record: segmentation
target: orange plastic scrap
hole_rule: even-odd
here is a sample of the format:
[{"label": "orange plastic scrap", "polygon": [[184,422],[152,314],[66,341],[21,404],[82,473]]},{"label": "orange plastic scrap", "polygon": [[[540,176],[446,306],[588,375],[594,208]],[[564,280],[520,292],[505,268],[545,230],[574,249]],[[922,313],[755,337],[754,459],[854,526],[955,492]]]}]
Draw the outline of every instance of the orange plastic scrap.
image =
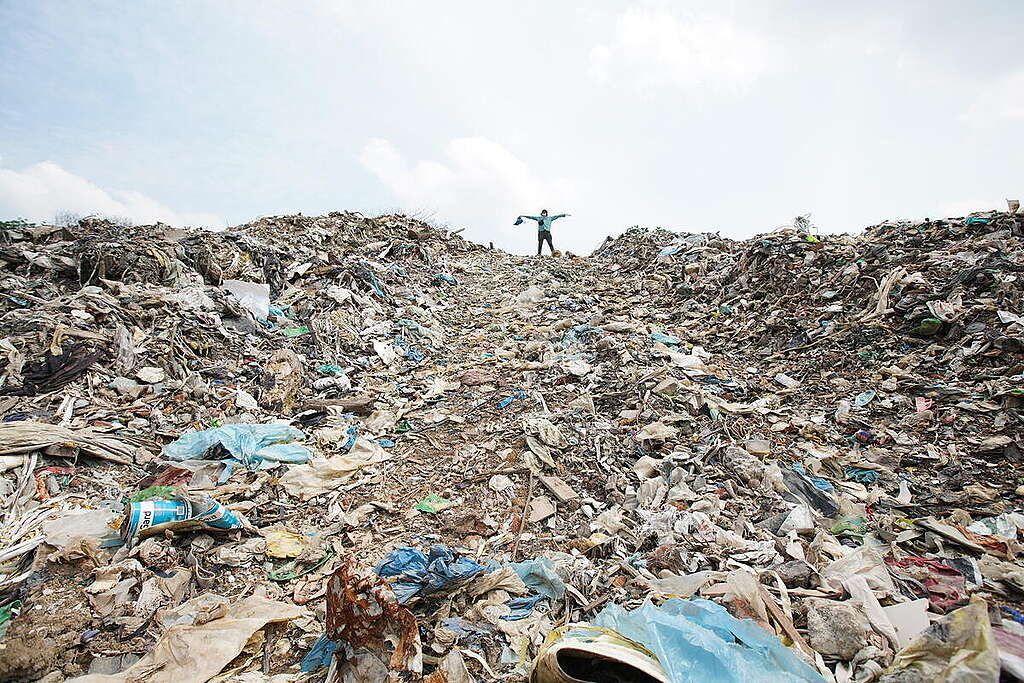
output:
[{"label": "orange plastic scrap", "polygon": [[399,604],[389,585],[372,571],[360,570],[350,559],[329,578],[327,592],[326,634],[333,640],[346,640],[355,652],[367,651],[386,663],[391,673],[406,672],[420,676],[422,672],[422,650],[416,618],[409,610]]},{"label": "orange plastic scrap", "polygon": [[977,534],[968,530],[963,526],[959,525],[955,525],[957,529],[961,531],[967,539],[984,547],[992,553],[1001,557],[1005,557],[1008,549],[1006,543],[998,537],[986,535]]}]

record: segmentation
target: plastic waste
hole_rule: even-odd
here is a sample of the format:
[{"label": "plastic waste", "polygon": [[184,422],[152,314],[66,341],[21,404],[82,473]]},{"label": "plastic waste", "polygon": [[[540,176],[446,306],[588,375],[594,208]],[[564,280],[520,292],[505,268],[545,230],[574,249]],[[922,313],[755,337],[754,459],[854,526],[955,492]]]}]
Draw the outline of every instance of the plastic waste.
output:
[{"label": "plastic waste", "polygon": [[1005,540],[1016,538],[1019,526],[1019,523],[1024,523],[1024,516],[1014,513],[1007,513],[998,516],[986,518],[978,520],[966,527],[967,530],[979,535],[994,536],[1000,539]]},{"label": "plastic waste", "polygon": [[847,466],[845,470],[846,479],[861,483],[874,483],[878,481],[880,474],[877,470],[870,469],[852,466]]},{"label": "plastic waste", "polygon": [[802,475],[812,483],[817,489],[824,491],[835,491],[834,486],[824,478],[813,476],[808,474],[805,467],[801,463],[792,464],[792,469]]},{"label": "plastic waste", "polygon": [[453,286],[458,284],[456,278],[450,275],[442,273],[435,273],[433,280],[435,284],[445,283]]},{"label": "plastic waste", "polygon": [[[218,459],[226,457],[240,461],[251,469],[262,469],[276,466],[281,463],[305,463],[311,458],[313,452],[307,447],[293,442],[303,438],[303,432],[293,427],[275,424],[232,424],[182,435],[178,440],[164,447],[163,455],[169,459],[180,461],[196,459]],[[218,453],[217,446],[224,450]]]},{"label": "plastic waste", "polygon": [[1001,628],[992,628],[993,638],[997,644],[1002,670],[1018,680],[1024,680],[1024,635],[1013,633]]},{"label": "plastic waste", "polygon": [[533,307],[537,303],[543,300],[544,296],[543,290],[538,285],[531,285],[517,295],[515,302],[517,309],[528,309]]},{"label": "plastic waste", "polygon": [[324,633],[319,636],[312,646],[310,651],[301,662],[300,669],[304,673],[318,670],[322,668],[329,667],[334,653],[339,648],[339,643],[332,640]]},{"label": "plastic waste", "polygon": [[268,557],[279,558],[294,558],[301,555],[306,546],[306,537],[284,529],[265,529],[260,531],[267,542],[266,553]]},{"label": "plastic waste", "polygon": [[544,596],[554,599],[561,599],[565,593],[565,583],[556,575],[552,562],[547,558],[541,557],[536,559],[509,564],[527,587]]},{"label": "plastic waste", "polygon": [[838,520],[830,529],[830,533],[836,536],[849,536],[857,538],[863,537],[866,532],[866,518],[862,515]]},{"label": "plastic waste", "polygon": [[595,619],[593,625],[613,630],[649,649],[657,658],[672,683],[687,683],[691,681],[714,681],[718,683],[762,683],[808,681],[820,682],[826,680],[798,656],[752,620],[740,620],[730,615],[721,605],[702,599],[687,600],[672,598],[659,607],[647,602],[632,612],[614,604],[607,606]]},{"label": "plastic waste", "polygon": [[778,535],[782,536],[787,534],[791,531],[796,531],[800,533],[808,532],[814,530],[816,526],[810,508],[806,505],[799,505],[791,511],[781,525],[778,531]]},{"label": "plastic waste", "polygon": [[517,391],[512,394],[504,398],[498,403],[497,407],[500,409],[506,408],[510,405],[517,400],[526,400],[526,394],[521,391]]},{"label": "plastic waste", "polygon": [[942,327],[943,321],[937,318],[925,318],[920,321],[918,325],[911,330],[911,334],[914,334],[924,336],[931,336],[937,334]]},{"label": "plastic waste", "polygon": [[668,345],[677,345],[681,343],[682,339],[676,336],[658,332],[650,334],[651,339],[655,342],[659,342]]},{"label": "plastic waste", "polygon": [[413,347],[400,337],[396,336],[393,340],[394,345],[400,349],[401,349],[407,359],[415,363],[420,363],[426,358],[426,354],[422,351]]},{"label": "plastic waste", "polygon": [[347,453],[335,455],[327,458],[316,457],[305,463],[292,466],[281,476],[280,483],[289,494],[298,496],[304,500],[329,492],[340,486],[357,474],[359,470],[372,464],[389,460],[392,456],[377,444],[364,437],[357,437],[353,445]]},{"label": "plastic waste", "polygon": [[856,441],[860,443],[867,444],[871,443],[875,441],[875,437],[873,433],[869,430],[864,429],[860,429],[855,432],[853,436]]},{"label": "plastic waste", "polygon": [[829,494],[822,490],[806,477],[791,469],[784,469],[782,473],[783,480],[793,497],[800,502],[805,502],[826,517],[835,517],[838,512],[838,508],[834,500]]},{"label": "plastic waste", "polygon": [[857,395],[854,400],[854,404],[858,407],[862,407],[866,406],[874,400],[876,396],[876,392],[873,390],[867,390]]},{"label": "plastic waste", "polygon": [[117,533],[110,525],[118,516],[116,512],[104,509],[96,510],[79,509],[69,511],[59,517],[44,522],[40,528],[47,544],[59,548],[69,547],[79,544],[82,540],[94,542],[101,547],[112,545],[111,541],[117,541]]},{"label": "plastic waste", "polygon": [[843,582],[853,575],[863,575],[871,589],[877,593],[879,597],[897,594],[897,589],[888,571],[881,551],[877,547],[865,545],[832,562],[820,570],[819,574],[824,583],[835,590],[844,590]]},{"label": "plastic waste", "polygon": [[898,652],[892,663],[881,678],[879,683],[950,683],[962,681],[999,681],[1000,660],[987,613],[987,603],[975,595],[968,605],[952,612],[929,626],[905,648]]},{"label": "plastic waste", "polygon": [[3,639],[10,624],[10,620],[20,611],[23,603],[19,600],[15,600],[0,607],[0,639]]},{"label": "plastic waste", "polygon": [[547,598],[547,596],[538,594],[533,596],[521,597],[513,598],[506,603],[511,609],[512,613],[500,617],[500,619],[508,621],[520,620],[530,615],[539,601]]},{"label": "plastic waste", "polygon": [[452,501],[435,494],[431,494],[427,496],[415,506],[415,510],[431,513],[436,513],[457,505]]},{"label": "plastic waste", "polygon": [[962,605],[967,601],[967,593],[964,576],[961,572],[946,564],[935,559],[908,555],[898,558],[886,558],[885,563],[890,566],[892,573],[909,577],[917,584],[924,587],[926,594],[920,596],[928,598],[931,608],[937,613],[946,613],[955,607]]},{"label": "plastic waste", "polygon": [[679,433],[677,428],[658,421],[645,425],[642,429],[638,431],[634,438],[638,441],[642,442],[647,441],[659,441],[673,438]]},{"label": "plastic waste", "polygon": [[256,320],[266,320],[269,314],[270,300],[270,288],[267,284],[228,279],[223,281],[222,286],[247,310],[251,312]]},{"label": "plastic waste", "polygon": [[390,583],[399,603],[403,604],[418,596],[425,596],[464,581],[484,571],[488,571],[487,567],[465,557],[459,557],[444,545],[438,544],[431,547],[428,556],[416,548],[404,547],[394,550],[376,568],[377,575],[393,580]]}]

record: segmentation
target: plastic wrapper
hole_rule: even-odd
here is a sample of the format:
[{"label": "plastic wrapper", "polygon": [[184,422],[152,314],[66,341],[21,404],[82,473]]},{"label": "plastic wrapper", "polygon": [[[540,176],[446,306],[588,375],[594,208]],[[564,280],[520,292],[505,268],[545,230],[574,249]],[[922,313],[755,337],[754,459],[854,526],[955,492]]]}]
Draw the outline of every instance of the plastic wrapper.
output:
[{"label": "plastic wrapper", "polygon": [[881,551],[873,546],[863,546],[832,562],[820,571],[820,575],[825,584],[835,590],[843,590],[843,581],[854,575],[863,575],[867,581],[869,587],[881,597],[887,595],[895,595],[897,591],[885,564]]},{"label": "plastic wrapper", "polygon": [[905,648],[898,652],[893,662],[880,679],[880,683],[948,683],[998,681],[1000,673],[1000,658],[990,624],[985,601],[975,596],[967,606],[954,611],[932,624]]},{"label": "plastic wrapper", "polygon": [[281,484],[289,494],[297,496],[304,500],[332,491],[346,482],[366,466],[388,460],[392,457],[377,444],[363,437],[357,437],[353,445],[347,453],[333,456],[327,458],[317,457],[305,463],[292,466],[280,479]]},{"label": "plastic wrapper", "polygon": [[514,563],[509,565],[517,574],[527,587],[539,594],[554,599],[561,599],[565,593],[565,584],[557,575],[550,560],[542,557],[537,559]]},{"label": "plastic wrapper", "polygon": [[267,284],[228,279],[223,281],[222,286],[246,309],[251,312],[256,320],[266,320],[269,314],[270,302],[270,288]]},{"label": "plastic wrapper", "polygon": [[1024,518],[1019,514],[1013,513],[1010,513],[978,520],[970,525],[966,527],[967,531],[980,535],[993,536],[1002,540],[1007,540],[1016,538],[1018,530],[1018,523],[1024,523]]},{"label": "plastic wrapper", "polygon": [[303,438],[303,432],[287,425],[271,424],[233,424],[185,434],[176,441],[164,447],[163,455],[170,460],[213,459],[220,455],[210,450],[220,446],[226,452],[218,457],[230,457],[238,460],[253,469],[275,466],[280,463],[305,463],[311,458],[313,452],[307,447],[293,442]]},{"label": "plastic wrapper", "polygon": [[439,544],[431,547],[428,555],[415,548],[404,547],[394,550],[376,569],[378,575],[391,579],[391,585],[400,604],[405,604],[414,597],[428,595],[469,579],[488,568],[468,558],[458,557],[445,546]]}]

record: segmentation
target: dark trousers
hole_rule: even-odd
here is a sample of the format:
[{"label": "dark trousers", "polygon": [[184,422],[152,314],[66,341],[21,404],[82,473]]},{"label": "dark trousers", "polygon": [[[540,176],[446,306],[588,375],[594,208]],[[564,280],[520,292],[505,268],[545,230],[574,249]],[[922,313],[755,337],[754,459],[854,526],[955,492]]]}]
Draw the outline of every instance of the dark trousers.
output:
[{"label": "dark trousers", "polygon": [[542,246],[546,240],[549,250],[549,251],[553,252],[552,240],[550,231],[538,231],[538,255],[541,255],[542,251]]}]

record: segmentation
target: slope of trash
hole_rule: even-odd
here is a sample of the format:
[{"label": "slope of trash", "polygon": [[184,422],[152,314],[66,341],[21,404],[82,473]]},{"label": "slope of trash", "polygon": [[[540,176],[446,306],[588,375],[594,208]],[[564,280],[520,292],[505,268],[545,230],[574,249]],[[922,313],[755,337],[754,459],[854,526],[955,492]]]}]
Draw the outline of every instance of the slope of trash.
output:
[{"label": "slope of trash", "polygon": [[787,228],[745,240],[635,228],[606,241],[589,258],[512,256],[402,216],[275,216],[217,233],[161,225],[126,228],[91,218],[71,227],[0,223],[0,681],[512,681],[856,681],[1007,680],[1024,675],[1024,568],[1017,558],[1024,496],[1020,404],[1024,395],[1024,215],[992,212],[941,221],[883,223],[854,236],[815,236]]}]

